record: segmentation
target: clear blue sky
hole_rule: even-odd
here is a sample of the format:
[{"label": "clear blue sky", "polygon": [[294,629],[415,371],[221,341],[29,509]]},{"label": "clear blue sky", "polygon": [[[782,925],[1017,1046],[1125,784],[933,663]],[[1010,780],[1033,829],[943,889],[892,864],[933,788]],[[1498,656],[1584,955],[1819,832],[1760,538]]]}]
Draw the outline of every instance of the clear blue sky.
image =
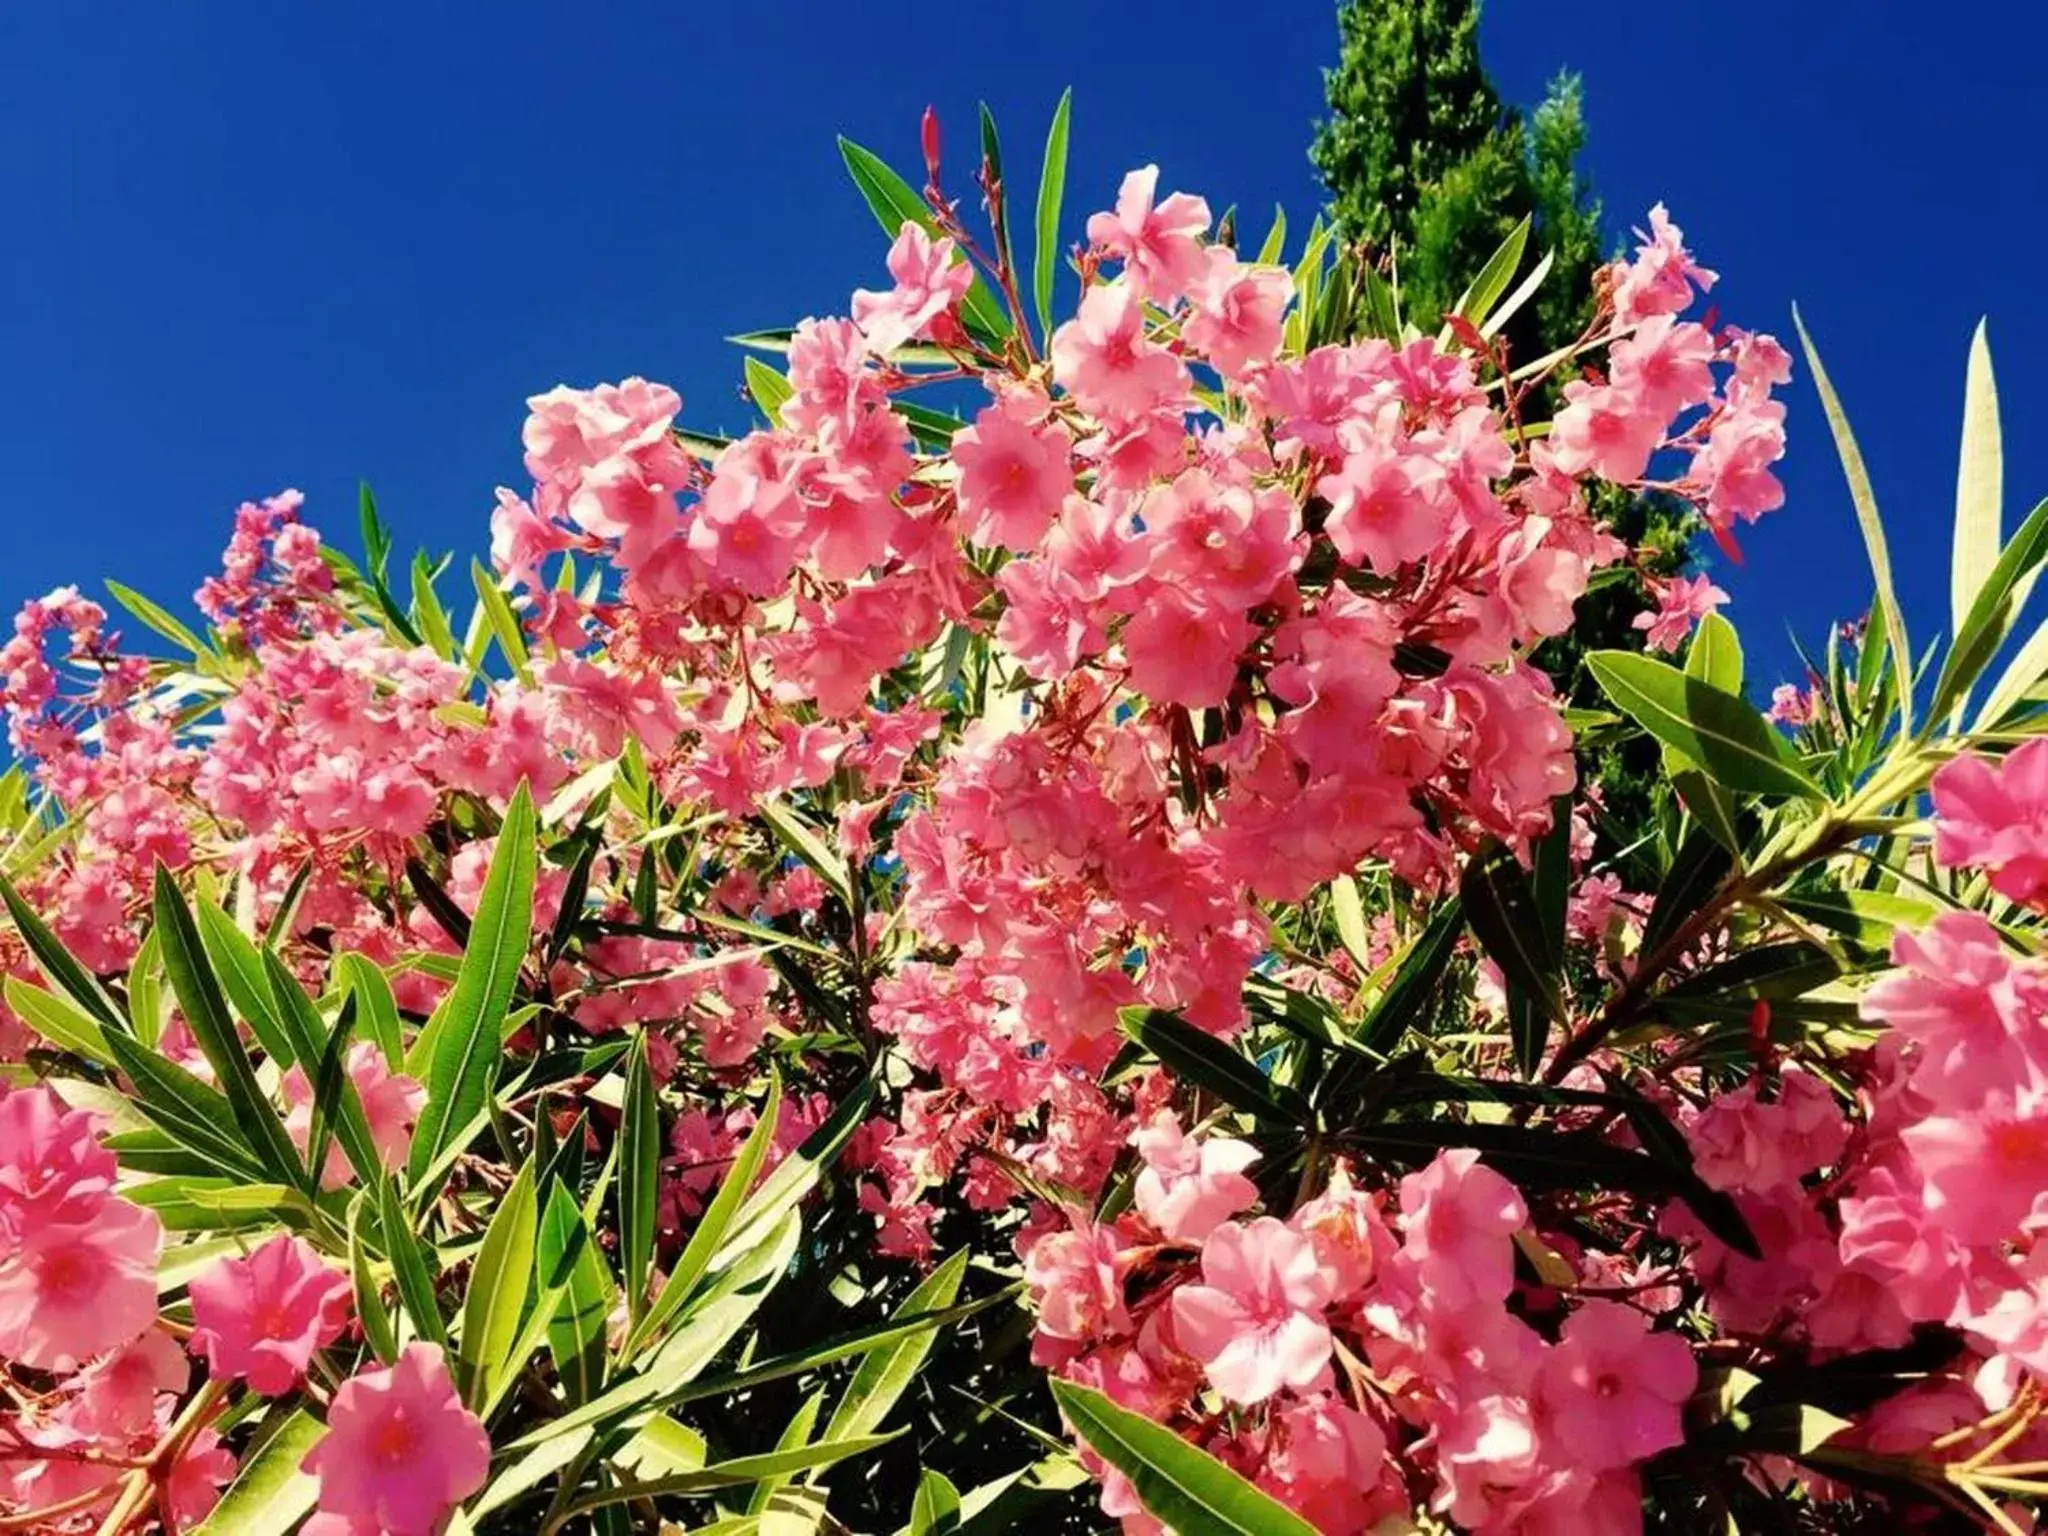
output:
[{"label": "clear blue sky", "polygon": [[[1034,169],[1045,118],[1063,85],[1077,89],[1069,214],[1108,204],[1123,169],[1156,159],[1166,186],[1306,216],[1320,199],[1304,153],[1336,34],[1324,0],[1123,0],[1078,10],[1012,3],[790,0],[741,8],[665,3],[356,6],[169,1],[0,7],[0,497],[0,602],[110,574],[179,605],[214,563],[236,501],[297,484],[315,521],[352,547],[355,479],[370,479],[403,544],[480,551],[494,483],[519,483],[518,430],[528,393],[639,372],[677,385],[696,426],[740,426],[737,355],[720,336],[839,308],[852,286],[879,283],[883,248],[833,149],[841,131],[909,167],[926,101],[940,108],[954,165],[966,165],[976,98],[996,109],[1014,165]],[[1591,0],[1492,0],[1484,40],[1504,93],[1527,104],[1564,65],[1586,76],[1594,176],[1617,231],[1662,197],[1724,282],[1723,315],[1784,334],[1799,299],[1866,443],[1918,638],[1947,623],[1946,549],[1963,359],[1971,325],[1989,311],[2007,412],[2009,525],[2048,488],[2048,296],[2038,63],[2048,46],[2043,8],[1988,0],[1942,13],[1892,0],[1728,0],[1708,6],[1616,6]],[[1789,505],[1748,538],[1749,568],[1724,575],[1753,651],[1785,660],[1775,636],[1861,607],[1868,585],[1832,452],[1804,381],[1794,403]]]}]

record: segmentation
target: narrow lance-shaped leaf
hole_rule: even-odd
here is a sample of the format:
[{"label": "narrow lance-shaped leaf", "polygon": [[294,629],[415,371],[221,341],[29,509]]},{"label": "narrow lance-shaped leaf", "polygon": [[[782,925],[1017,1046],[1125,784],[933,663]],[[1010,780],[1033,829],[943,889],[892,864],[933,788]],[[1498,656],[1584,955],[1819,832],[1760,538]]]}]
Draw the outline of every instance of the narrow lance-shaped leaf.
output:
[{"label": "narrow lance-shaped leaf", "polygon": [[629,1338],[624,1357],[629,1359],[689,1300],[723,1244],[772,1146],[780,1118],[782,1098],[779,1078],[771,1077],[770,1091],[760,1115],[734,1159],[711,1202],[706,1207],[655,1302]]},{"label": "narrow lance-shaped leaf", "polygon": [[1360,1026],[1357,1037],[1361,1046],[1382,1054],[1391,1051],[1406,1030],[1419,1021],[1443,976],[1465,922],[1462,905],[1455,897],[1441,905],[1411,945],[1383,995]]},{"label": "narrow lance-shaped leaf", "polygon": [[499,1063],[502,1028],[530,936],[536,861],[534,811],[527,787],[522,781],[505,816],[454,987],[443,1003],[442,1030],[427,1068],[427,1097],[409,1153],[412,1176],[418,1179],[482,1109]]},{"label": "narrow lance-shaped leaf", "polygon": [[167,1135],[225,1173],[255,1180],[267,1178],[267,1171],[241,1138],[231,1106],[223,1095],[191,1073],[140,1045],[122,1031],[107,1031],[104,1038],[113,1057],[134,1088],[134,1103],[139,1112]]},{"label": "narrow lance-shaped leaf", "polygon": [[561,1300],[548,1326],[548,1342],[567,1401],[573,1407],[593,1399],[604,1385],[606,1319],[611,1307],[611,1284],[595,1242],[571,1193],[558,1182],[549,1181],[547,1207],[542,1217],[539,1239],[540,1272],[544,1285],[562,1287]]},{"label": "narrow lance-shaped leaf", "polygon": [[430,1342],[446,1344],[446,1328],[438,1308],[432,1270],[413,1229],[395,1178],[386,1174],[378,1180],[379,1225],[386,1252],[392,1264],[399,1295],[417,1336]]},{"label": "narrow lance-shaped leaf", "polygon": [[2002,547],[2002,450],[1998,400],[1985,322],[1980,320],[1972,336],[1967,368],[1962,433],[1957,482],[1951,580],[1952,633],[1959,637]]},{"label": "narrow lance-shaped leaf", "polygon": [[380,967],[363,955],[350,953],[342,956],[339,965],[340,977],[350,997],[355,1000],[361,1035],[379,1045],[392,1072],[402,1070],[404,1053],[401,1025],[395,997],[389,981]]},{"label": "narrow lance-shaped leaf", "polygon": [[1181,1536],[1315,1536],[1315,1528],[1228,1467],[1166,1427],[1117,1406],[1102,1394],[1069,1381],[1055,1380],[1049,1383],[1060,1410],[1078,1437],[1128,1480],[1149,1512]]},{"label": "narrow lance-shaped leaf", "polygon": [[326,1425],[302,1409],[295,1411],[264,1442],[260,1450],[241,1466],[232,1486],[203,1521],[187,1529],[190,1536],[268,1536],[293,1529],[315,1503],[319,1486],[316,1478],[300,1468],[304,1457],[326,1432]]},{"label": "narrow lance-shaped leaf", "polygon": [[[230,1001],[281,1071],[302,1059],[278,1011],[259,946],[238,928],[232,918],[211,901],[196,902],[196,919],[201,942]],[[317,1062],[317,1058],[302,1063],[310,1076]]]},{"label": "narrow lance-shaped leaf", "polygon": [[[879,1427],[919,1371],[937,1339],[934,1333],[923,1332],[866,1355],[839,1401],[822,1437],[827,1442],[863,1436]],[[953,1306],[966,1270],[968,1251],[962,1248],[943,1262],[908,1295],[893,1315],[895,1321],[906,1321]]]},{"label": "narrow lance-shaped leaf", "polygon": [[522,1364],[509,1358],[533,1279],[538,1219],[533,1164],[529,1159],[519,1170],[487,1228],[473,1268],[464,1304],[458,1363],[466,1400],[477,1409],[487,1400],[496,1379]]},{"label": "narrow lance-shaped leaf", "polygon": [[941,1473],[926,1467],[921,1473],[912,1508],[911,1536],[954,1536],[961,1526],[961,1498],[955,1485]]},{"label": "narrow lance-shaped leaf", "polygon": [[1993,564],[1957,634],[1940,671],[1929,709],[1930,725],[1966,702],[1969,688],[2005,642],[2023,586],[2030,585],[2048,552],[2048,499],[2035,506]]},{"label": "narrow lance-shaped leaf", "polygon": [[1499,966],[1507,983],[1517,1062],[1525,1074],[1533,1072],[1547,1038],[1548,1026],[1559,1014],[1556,968],[1544,920],[1526,873],[1509,850],[1496,844],[1471,860],[1461,881],[1460,896],[1470,927],[1487,955]]},{"label": "narrow lance-shaped leaf", "polygon": [[655,1235],[660,1144],[658,1101],[646,1057],[645,1034],[637,1036],[625,1066],[625,1093],[620,1131],[619,1200],[622,1271],[630,1322],[637,1327],[647,1304]]},{"label": "narrow lance-shaped leaf", "polygon": [[191,914],[168,869],[160,863],[156,867],[154,915],[167,974],[185,1020],[221,1084],[235,1120],[266,1171],[283,1182],[311,1189],[308,1173],[275,1108],[263,1092],[235,1028]]},{"label": "narrow lance-shaped leaf", "polygon": [[1629,652],[1611,650],[1589,653],[1586,664],[1610,699],[1655,738],[1684,755],[1714,780],[1737,792],[1826,798],[1787,745],[1748,702],[1656,659]]},{"label": "narrow lance-shaped leaf", "polygon": [[1274,1081],[1233,1047],[1167,1011],[1137,1007],[1120,1010],[1122,1030],[1183,1080],[1211,1092],[1232,1106],[1261,1118],[1303,1127],[1315,1124],[1315,1111],[1296,1089]]},{"label": "narrow lance-shaped leaf", "polygon": [[366,1340],[380,1361],[388,1365],[396,1360],[399,1351],[395,1327],[375,1277],[361,1231],[367,1196],[362,1196],[351,1207],[349,1223],[349,1258],[356,1314],[361,1322]]},{"label": "narrow lance-shaped leaf", "polygon": [[1902,732],[1912,732],[1912,690],[1913,656],[1896,593],[1887,543],[1867,469],[1839,399],[1795,305],[1793,313],[1796,328],[1840,458],[1871,565],[1887,643],[1898,678],[1898,699]]},{"label": "narrow lance-shaped leaf", "polygon": [[1059,250],[1059,228],[1065,181],[1071,112],[1072,88],[1064,91],[1052,119],[1046,144],[1036,205],[1034,296],[1040,327],[1049,340],[1052,329],[1052,309]]}]

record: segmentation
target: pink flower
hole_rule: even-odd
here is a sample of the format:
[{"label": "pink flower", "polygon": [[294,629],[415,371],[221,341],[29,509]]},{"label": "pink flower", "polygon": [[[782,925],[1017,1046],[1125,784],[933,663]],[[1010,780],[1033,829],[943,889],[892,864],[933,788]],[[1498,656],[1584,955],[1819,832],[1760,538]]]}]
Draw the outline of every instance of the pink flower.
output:
[{"label": "pink flower", "polygon": [[[370,1133],[384,1169],[396,1169],[405,1163],[414,1127],[427,1098],[424,1086],[410,1076],[392,1072],[381,1049],[369,1041],[358,1041],[348,1048],[347,1069],[359,1097]],[[302,1154],[309,1153],[314,1092],[302,1067],[296,1064],[285,1073],[281,1085],[289,1110],[285,1122],[288,1133]],[[337,1189],[350,1183],[355,1173],[337,1140],[329,1143],[321,1175],[323,1189]]]},{"label": "pink flower", "polygon": [[1325,530],[1345,560],[1385,573],[1429,555],[1450,533],[1453,506],[1441,463],[1377,432],[1359,439],[1345,455],[1339,468],[1319,481],[1316,492],[1331,503]]},{"label": "pink flower", "polygon": [[1617,324],[1628,325],[1654,315],[1678,313],[1691,304],[1695,286],[1704,293],[1717,279],[1717,273],[1698,266],[1684,246],[1682,231],[1670,221],[1664,205],[1660,202],[1649,211],[1650,232],[1635,231],[1642,241],[1632,262],[1614,264],[1610,269],[1615,275],[1613,294]]},{"label": "pink flower", "polygon": [[1303,1392],[1326,1379],[1333,1341],[1322,1311],[1334,1295],[1335,1283],[1319,1262],[1312,1242],[1272,1217],[1261,1217],[1246,1225],[1230,1222],[1215,1228],[1202,1248],[1202,1284],[1183,1286],[1173,1294],[1174,1331],[1182,1348],[1205,1366],[1210,1382],[1226,1397],[1245,1406],[1263,1401],[1286,1386]]},{"label": "pink flower", "polygon": [[1528,1222],[1528,1210],[1520,1195],[1506,1179],[1479,1163],[1477,1151],[1462,1148],[1441,1151],[1425,1169],[1402,1178],[1399,1199],[1405,1219],[1404,1252],[1422,1268],[1426,1286],[1450,1306],[1460,1295],[1485,1300],[1505,1299],[1513,1284],[1513,1235]]},{"label": "pink flower", "polygon": [[1156,702],[1203,708],[1223,704],[1237,678],[1239,654],[1257,632],[1241,613],[1200,607],[1172,589],[1164,589],[1128,620],[1122,635],[1123,652],[1130,666],[1130,687]]},{"label": "pink flower", "polygon": [[1187,290],[1200,274],[1202,259],[1200,237],[1210,225],[1210,209],[1201,197],[1176,192],[1154,206],[1159,168],[1149,165],[1128,173],[1122,182],[1115,213],[1098,212],[1089,217],[1087,237],[1099,249],[1126,262],[1126,281],[1138,295],[1163,305]]},{"label": "pink flower", "polygon": [[1830,1089],[1812,1073],[1789,1067],[1783,1072],[1775,1102],[1761,1102],[1757,1078],[1711,1101],[1688,1130],[1700,1176],[1716,1189],[1766,1191],[1796,1181],[1838,1159],[1848,1142],[1848,1124]]},{"label": "pink flower", "polygon": [[1728,594],[1703,575],[1695,577],[1676,576],[1667,581],[1652,580],[1648,583],[1658,606],[1655,611],[1636,614],[1631,626],[1646,633],[1646,644],[1652,649],[1674,654],[1698,622],[1730,600]]},{"label": "pink flower", "polygon": [[975,542],[1023,553],[1034,549],[1045,536],[1073,484],[1068,435],[1057,423],[1045,420],[1049,402],[1031,391],[1007,391],[996,403],[982,410],[972,425],[957,432],[952,439],[953,458],[959,469],[958,498],[968,534]]},{"label": "pink flower", "polygon": [[292,1389],[305,1373],[315,1352],[334,1342],[346,1327],[351,1311],[350,1281],[326,1265],[311,1245],[291,1234],[280,1234],[245,1257],[222,1259],[193,1279],[190,1285],[194,1329],[187,1346],[205,1359],[215,1377],[245,1379],[257,1393],[274,1397]]},{"label": "pink flower", "polygon": [[1670,418],[1640,396],[1614,386],[1576,379],[1564,386],[1565,407],[1555,416],[1549,442],[1556,465],[1572,477],[1589,473],[1618,484],[1630,484],[1643,478],[1651,457],[1661,443]]},{"label": "pink flower", "polygon": [[1650,1333],[1648,1318],[1632,1308],[1613,1301],[1589,1299],[1565,1322],[1559,1344],[1544,1357],[1538,1385],[1538,1405],[1547,1418],[1547,1428],[1575,1465],[1601,1472],[1635,1463],[1683,1440],[1681,1410],[1697,1384],[1697,1364],[1685,1340],[1672,1333]]},{"label": "pink flower", "polygon": [[99,1116],[69,1107],[49,1087],[15,1090],[0,1096],[0,1240],[42,1225],[87,1220],[111,1192],[116,1171],[116,1158],[98,1140]]},{"label": "pink flower", "polygon": [[203,1519],[219,1500],[222,1488],[234,1477],[237,1465],[235,1456],[221,1444],[220,1433],[208,1427],[195,1434],[171,1468],[163,1489],[177,1529],[189,1529]]},{"label": "pink flower", "polygon": [[1284,268],[1239,262],[1224,246],[1205,249],[1199,272],[1188,291],[1191,306],[1183,326],[1183,338],[1228,378],[1236,378],[1271,362],[1282,342],[1284,313],[1293,292],[1292,277]]},{"label": "pink flower", "polygon": [[1610,349],[1612,384],[1637,400],[1640,409],[1669,421],[1685,409],[1706,403],[1714,394],[1714,380],[1709,366],[1715,355],[1714,337],[1704,326],[1691,322],[1677,322],[1667,314],[1646,319],[1633,334],[1616,341]]},{"label": "pink flower", "polygon": [[1793,684],[1785,683],[1774,687],[1770,708],[1766,711],[1766,717],[1773,722],[1789,728],[1802,727],[1817,718],[1818,708],[1814,697]]},{"label": "pink flower", "polygon": [[1911,1085],[1938,1105],[1974,1113],[1988,1097],[2048,1078],[2048,1042],[2041,1039],[2048,1010],[2048,986],[2037,971],[2014,964],[1995,928],[1979,913],[1963,911],[1942,912],[1921,932],[1901,931],[1894,937],[1892,958],[1897,968],[1868,989],[1860,1003],[1864,1017],[1883,1021],[1915,1048],[1910,1058]]},{"label": "pink flower", "polygon": [[1219,1224],[1255,1204],[1259,1189],[1242,1171],[1258,1160],[1258,1151],[1248,1143],[1212,1136],[1199,1142],[1184,1135],[1171,1112],[1163,1111],[1131,1137],[1144,1162],[1133,1187],[1136,1208],[1171,1241],[1200,1244]]},{"label": "pink flower", "polygon": [[1089,1346],[1130,1331],[1131,1323],[1124,1298],[1119,1262],[1124,1244],[1113,1227],[1078,1222],[1071,1230],[1057,1230],[1038,1238],[1025,1254],[1025,1277],[1037,1304],[1039,1336],[1075,1346]]},{"label": "pink flower", "polygon": [[318,1529],[336,1536],[372,1528],[394,1536],[433,1536],[455,1505],[482,1486],[488,1475],[490,1444],[482,1424],[458,1399],[438,1346],[418,1342],[408,1345],[393,1367],[359,1373],[339,1387],[328,1410],[328,1433],[308,1452],[301,1466],[319,1478],[318,1508],[326,1520]]},{"label": "pink flower", "polygon": [[955,260],[956,250],[953,240],[943,237],[936,240],[916,221],[905,220],[889,253],[886,264],[896,286],[887,293],[856,291],[852,298],[852,318],[864,333],[869,348],[878,355],[888,353],[910,341],[930,335],[933,323],[961,300],[973,282],[974,272],[968,262]]},{"label": "pink flower", "polygon": [[2026,741],[1996,764],[1972,752],[1960,755],[1943,766],[1930,782],[1935,816],[1935,857],[1940,864],[1988,870],[1993,888],[2013,901],[2039,905],[2048,895],[2048,738]]},{"label": "pink flower", "polygon": [[40,1370],[64,1370],[140,1335],[157,1317],[156,1267],[162,1244],[162,1225],[156,1214],[120,1198],[107,1198],[87,1221],[32,1223],[0,1257],[0,1355]]},{"label": "pink flower", "polygon": [[1180,404],[1188,396],[1189,382],[1185,368],[1171,352],[1146,337],[1144,307],[1136,291],[1123,283],[1092,286],[1084,293],[1075,317],[1058,328],[1052,339],[1051,350],[1055,379],[1090,413],[1114,422],[1130,424],[1163,407]]}]

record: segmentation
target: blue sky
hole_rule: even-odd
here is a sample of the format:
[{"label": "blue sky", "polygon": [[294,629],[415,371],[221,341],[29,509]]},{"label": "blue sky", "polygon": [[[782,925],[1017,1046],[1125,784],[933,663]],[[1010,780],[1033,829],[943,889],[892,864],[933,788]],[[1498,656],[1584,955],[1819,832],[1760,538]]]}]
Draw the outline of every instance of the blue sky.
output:
[{"label": "blue sky", "polygon": [[[0,464],[0,602],[110,574],[178,606],[215,562],[235,502],[296,484],[313,520],[352,546],[355,480],[370,479],[404,546],[481,550],[493,484],[516,483],[523,397],[552,385],[642,373],[677,385],[695,426],[742,425],[729,333],[841,308],[851,287],[880,284],[883,246],[832,147],[839,131],[909,167],[921,109],[938,105],[954,165],[967,164],[976,99],[994,107],[1014,166],[1029,167],[1060,88],[1076,87],[1069,216],[1109,203],[1124,168],[1157,160],[1164,182],[1256,210],[1280,201],[1304,220],[1320,199],[1304,154],[1336,32],[1324,0],[1130,0],[1057,14],[1036,6],[794,0],[736,8],[660,4],[350,7],[217,2],[0,7]],[[1799,299],[1860,430],[1889,523],[1917,641],[1947,624],[1946,552],[1963,362],[1971,325],[1988,311],[2006,410],[2008,529],[2048,486],[2048,378],[2037,364],[2048,338],[2036,61],[2048,43],[2048,14],[1999,1],[1958,8],[1954,27],[1894,0],[1619,7],[1590,0],[1493,0],[1484,32],[1489,63],[1509,98],[1531,103],[1560,66],[1586,76],[1593,175],[1617,231],[1662,197],[1723,283],[1724,317],[1785,335]],[[1861,608],[1868,582],[1833,454],[1804,379],[1793,402],[1789,505],[1746,538],[1748,567],[1722,573],[1753,652],[1785,664],[1781,635]]]}]

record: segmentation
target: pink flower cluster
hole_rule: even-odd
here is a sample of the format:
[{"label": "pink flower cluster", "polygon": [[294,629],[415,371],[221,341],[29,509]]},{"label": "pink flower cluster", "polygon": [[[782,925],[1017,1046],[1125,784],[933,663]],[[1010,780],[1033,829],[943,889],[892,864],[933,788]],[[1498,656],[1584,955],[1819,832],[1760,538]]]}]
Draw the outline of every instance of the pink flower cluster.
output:
[{"label": "pink flower cluster", "polygon": [[[158,1324],[157,1264],[164,1236],[158,1215],[114,1194],[115,1156],[100,1142],[98,1116],[66,1106],[51,1089],[33,1088],[0,1093],[0,1359],[46,1374],[49,1388],[0,1412],[0,1501],[27,1510],[64,1505],[70,1517],[85,1518],[112,1502],[126,1461],[155,1447],[168,1426],[189,1378],[184,1356]],[[195,1522],[211,1508],[236,1465],[210,1430],[188,1441],[164,1479],[169,1510],[181,1522]]]},{"label": "pink flower cluster", "polygon": [[[1048,1216],[1020,1240],[1039,1321],[1033,1358],[1149,1417],[1175,1423],[1326,1533],[1364,1533],[1408,1511],[1413,1486],[1427,1484],[1429,1507],[1472,1532],[1640,1531],[1639,1463],[1682,1439],[1681,1412],[1698,1379],[1690,1345],[1640,1306],[1594,1297],[1532,1323],[1526,1295],[1514,1307],[1516,1242],[1539,1239],[1520,1194],[1468,1152],[1450,1151],[1400,1183],[1398,1210],[1356,1186],[1344,1164],[1334,1165],[1324,1190],[1285,1219],[1245,1216],[1259,1201],[1250,1146],[1213,1136],[1197,1145],[1165,1116],[1138,1132],[1141,1171],[1132,1210],[1108,1225]],[[1158,1530],[1120,1475],[1106,1473],[1102,1506],[1135,1532]]]}]

